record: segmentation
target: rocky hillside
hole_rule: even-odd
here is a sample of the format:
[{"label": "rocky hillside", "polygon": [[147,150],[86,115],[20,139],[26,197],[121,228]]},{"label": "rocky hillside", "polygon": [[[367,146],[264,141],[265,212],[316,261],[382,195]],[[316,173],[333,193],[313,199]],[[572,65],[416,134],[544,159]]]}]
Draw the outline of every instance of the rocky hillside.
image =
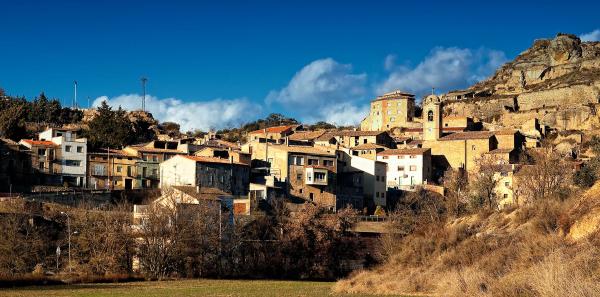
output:
[{"label": "rocky hillside", "polygon": [[582,42],[577,36],[569,34],[558,34],[555,38],[536,40],[531,47],[523,52],[512,61],[505,64],[491,77],[472,86],[469,90],[475,92],[475,98],[464,101],[448,101],[446,112],[450,114],[476,116],[486,121],[500,123],[506,126],[518,127],[532,117],[538,118],[543,124],[559,129],[592,129],[600,126],[596,111],[600,102],[600,42]]},{"label": "rocky hillside", "polygon": [[600,284],[598,276],[600,272],[600,183],[584,192],[577,192],[565,201],[550,200],[500,212],[482,212],[449,220],[442,224],[419,229],[405,236],[384,235],[379,242],[383,250],[391,250],[382,265],[356,273],[350,277],[336,283],[335,292],[441,296],[537,296],[541,297],[576,296],[600,296]]}]

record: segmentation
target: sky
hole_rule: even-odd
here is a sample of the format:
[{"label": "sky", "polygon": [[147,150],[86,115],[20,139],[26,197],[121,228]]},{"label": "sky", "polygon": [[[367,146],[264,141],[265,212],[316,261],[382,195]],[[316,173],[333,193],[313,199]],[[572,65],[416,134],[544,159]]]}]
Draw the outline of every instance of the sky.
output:
[{"label": "sky", "polygon": [[367,114],[368,102],[383,92],[399,89],[415,93],[419,97],[430,92],[433,86],[437,93],[464,88],[492,74],[495,69],[529,47],[535,39],[554,37],[558,32],[573,33],[586,40],[600,40],[600,2],[504,1],[494,3],[487,1],[250,1],[18,1],[0,0],[0,85],[8,94],[33,98],[42,92],[67,104],[73,101],[73,81],[78,81],[78,102],[80,106],[97,105],[104,100],[115,106],[133,109],[141,108],[141,77],[148,77],[146,107],[158,120],[179,122],[184,130],[234,127],[274,112],[282,113],[308,123],[323,120],[340,125],[356,124]]}]

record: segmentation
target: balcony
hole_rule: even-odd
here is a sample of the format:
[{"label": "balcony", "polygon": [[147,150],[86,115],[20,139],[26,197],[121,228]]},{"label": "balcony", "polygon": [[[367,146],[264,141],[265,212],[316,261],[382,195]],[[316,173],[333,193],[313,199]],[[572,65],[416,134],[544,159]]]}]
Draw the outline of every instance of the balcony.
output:
[{"label": "balcony", "polygon": [[328,169],[310,167],[306,167],[305,170],[305,184],[310,185],[321,185],[325,186],[328,185]]}]

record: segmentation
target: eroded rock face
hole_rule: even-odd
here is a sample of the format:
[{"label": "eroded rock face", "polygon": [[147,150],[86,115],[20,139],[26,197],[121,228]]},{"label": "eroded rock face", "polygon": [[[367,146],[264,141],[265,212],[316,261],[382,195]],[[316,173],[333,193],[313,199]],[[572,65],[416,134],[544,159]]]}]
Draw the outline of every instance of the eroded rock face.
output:
[{"label": "eroded rock face", "polygon": [[[476,94],[488,94],[467,102],[447,102],[445,112],[451,114],[478,117],[485,121],[500,123],[506,122],[516,126],[530,118],[536,118],[543,122],[559,129],[563,127],[588,129],[597,127],[597,111],[600,107],[600,42],[582,42],[577,36],[570,34],[558,34],[555,38],[536,40],[531,47],[523,52],[512,61],[505,64],[491,77],[468,88]],[[570,109],[569,115],[558,113]]]}]

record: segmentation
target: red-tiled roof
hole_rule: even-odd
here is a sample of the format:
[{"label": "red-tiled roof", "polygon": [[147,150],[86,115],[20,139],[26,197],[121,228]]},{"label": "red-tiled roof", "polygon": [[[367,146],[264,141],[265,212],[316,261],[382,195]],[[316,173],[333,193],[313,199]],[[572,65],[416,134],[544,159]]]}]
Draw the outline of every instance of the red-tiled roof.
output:
[{"label": "red-tiled roof", "polygon": [[265,133],[265,129],[266,130],[267,133],[282,133],[291,131],[293,129],[299,125],[282,125],[284,126],[267,127],[269,128],[263,129],[261,129],[249,132],[248,134],[261,134]]},{"label": "red-tiled roof", "polygon": [[314,131],[296,132],[293,134],[289,136],[289,140],[293,140],[297,141],[304,140],[313,140],[318,138],[327,132],[325,130],[321,130],[319,131]]},{"label": "red-tiled roof", "polygon": [[479,139],[487,139],[493,136],[495,132],[485,131],[470,131],[466,132],[461,132],[450,134],[439,139],[442,141],[462,140]]},{"label": "red-tiled roof", "polygon": [[22,140],[22,141],[27,143],[31,145],[42,146],[56,146],[56,144],[50,141],[33,140],[25,139],[26,140]]},{"label": "red-tiled roof", "polygon": [[197,162],[206,163],[212,163],[229,164],[233,164],[247,166],[249,165],[244,163],[229,160],[229,159],[220,158],[214,157],[198,156],[194,156],[184,155],[186,156],[181,156],[183,157]]},{"label": "red-tiled roof", "polygon": [[387,149],[387,147],[380,145],[371,143],[367,143],[365,144],[361,144],[357,146],[352,147],[351,149],[354,150],[362,150],[381,149]]},{"label": "red-tiled roof", "polygon": [[407,148],[405,149],[391,149],[383,151],[377,154],[378,155],[420,155],[425,153],[431,149],[427,148]]}]

